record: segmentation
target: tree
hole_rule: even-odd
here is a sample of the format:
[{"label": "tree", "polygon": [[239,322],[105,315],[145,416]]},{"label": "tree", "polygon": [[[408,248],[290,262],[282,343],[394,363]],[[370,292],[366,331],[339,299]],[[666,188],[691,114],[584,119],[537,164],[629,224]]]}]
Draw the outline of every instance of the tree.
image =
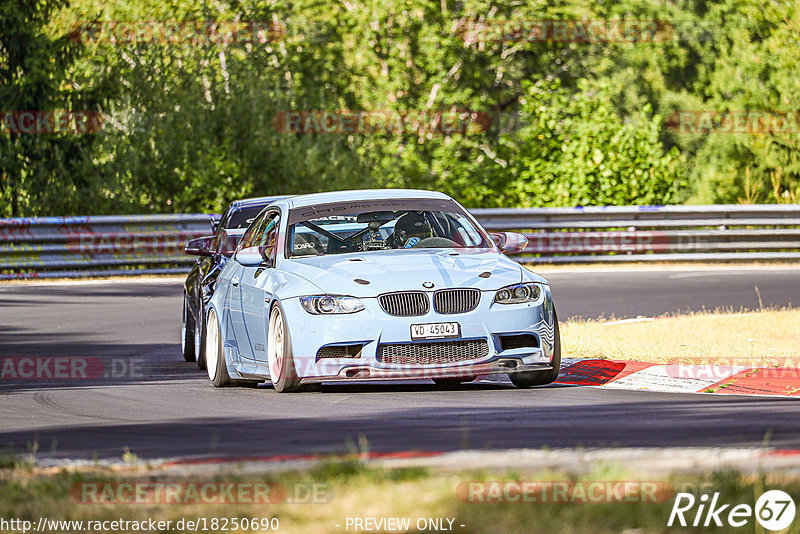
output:
[{"label": "tree", "polygon": [[[23,133],[16,122],[20,112],[33,112],[37,121],[54,119],[47,112],[60,112],[60,116],[77,111],[98,110],[99,95],[92,91],[78,90],[68,83],[66,72],[79,56],[81,47],[65,33],[56,39],[48,34],[46,27],[55,13],[68,5],[67,0],[5,0],[0,6],[0,100],[5,128],[0,133],[0,195],[3,213],[15,216],[72,210],[77,206],[93,178],[87,163],[91,157],[91,136],[82,136],[66,133]],[[40,130],[47,130],[48,126],[39,126]],[[86,115],[79,115],[81,121]]]}]

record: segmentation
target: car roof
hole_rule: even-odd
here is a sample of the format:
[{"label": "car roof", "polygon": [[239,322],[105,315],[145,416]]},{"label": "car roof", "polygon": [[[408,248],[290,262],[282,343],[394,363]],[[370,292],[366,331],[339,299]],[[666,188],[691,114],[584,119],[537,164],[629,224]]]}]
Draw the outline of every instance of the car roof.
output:
[{"label": "car roof", "polygon": [[268,196],[234,200],[222,214],[216,214],[212,215],[214,230],[215,232],[223,217],[226,213],[230,219],[231,215],[244,209],[253,208],[263,208],[279,200],[287,198],[291,195],[281,195],[277,196]]},{"label": "car roof", "polygon": [[250,207],[266,206],[279,200],[285,199],[290,197],[290,195],[279,195],[277,196],[254,197],[252,198],[235,200],[230,204],[229,211],[237,210]]},{"label": "car roof", "polygon": [[282,198],[280,203],[291,209],[306,206],[338,202],[395,199],[443,199],[450,200],[449,196],[439,192],[413,189],[366,189],[360,190],[336,191],[301,195]]}]

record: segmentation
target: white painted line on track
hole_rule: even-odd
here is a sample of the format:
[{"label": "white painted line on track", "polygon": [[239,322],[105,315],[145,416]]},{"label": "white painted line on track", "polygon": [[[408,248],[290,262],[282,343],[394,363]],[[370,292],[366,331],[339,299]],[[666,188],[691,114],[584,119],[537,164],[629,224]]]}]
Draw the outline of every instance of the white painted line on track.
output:
[{"label": "white painted line on track", "polygon": [[676,377],[674,372],[670,374],[665,365],[655,365],[641,370],[616,380],[610,382],[604,386],[611,389],[635,389],[681,393],[697,393],[717,383],[726,377],[715,376],[707,379]]},{"label": "white painted line on track", "polygon": [[672,274],[668,275],[669,279],[698,278],[700,277],[719,276],[753,275],[752,271],[716,271],[714,272],[689,272],[676,274]]}]

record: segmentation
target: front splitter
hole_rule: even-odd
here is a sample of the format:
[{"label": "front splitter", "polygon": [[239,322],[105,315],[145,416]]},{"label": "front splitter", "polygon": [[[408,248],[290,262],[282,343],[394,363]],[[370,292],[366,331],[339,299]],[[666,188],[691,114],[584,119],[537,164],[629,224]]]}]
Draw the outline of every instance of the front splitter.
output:
[{"label": "front splitter", "polygon": [[362,380],[403,380],[445,378],[469,378],[483,375],[504,374],[533,371],[545,371],[552,370],[552,366],[548,363],[514,365],[510,367],[507,360],[502,360],[498,362],[452,367],[429,367],[382,368],[354,365],[341,369],[338,374],[332,375],[300,378],[301,383],[317,383],[331,381]]}]

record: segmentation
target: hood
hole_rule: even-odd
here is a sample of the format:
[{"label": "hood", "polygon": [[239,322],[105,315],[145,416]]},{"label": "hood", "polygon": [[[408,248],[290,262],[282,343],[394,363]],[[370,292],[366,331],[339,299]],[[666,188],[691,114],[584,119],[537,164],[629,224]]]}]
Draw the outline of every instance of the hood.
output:
[{"label": "hood", "polygon": [[[470,287],[485,290],[495,290],[501,287],[521,282],[523,278],[522,267],[503,255],[494,251],[476,251],[464,252],[451,249],[429,249],[408,251],[399,250],[371,252],[364,254],[343,254],[287,259],[282,259],[281,270],[300,276],[318,286],[326,293],[351,295],[358,297],[373,297],[386,292],[405,290],[433,290],[458,287]],[[434,284],[432,288],[424,288],[423,282],[430,282]],[[357,283],[355,279],[370,281],[368,285]],[[483,273],[491,273],[485,278],[478,275]]]}]

